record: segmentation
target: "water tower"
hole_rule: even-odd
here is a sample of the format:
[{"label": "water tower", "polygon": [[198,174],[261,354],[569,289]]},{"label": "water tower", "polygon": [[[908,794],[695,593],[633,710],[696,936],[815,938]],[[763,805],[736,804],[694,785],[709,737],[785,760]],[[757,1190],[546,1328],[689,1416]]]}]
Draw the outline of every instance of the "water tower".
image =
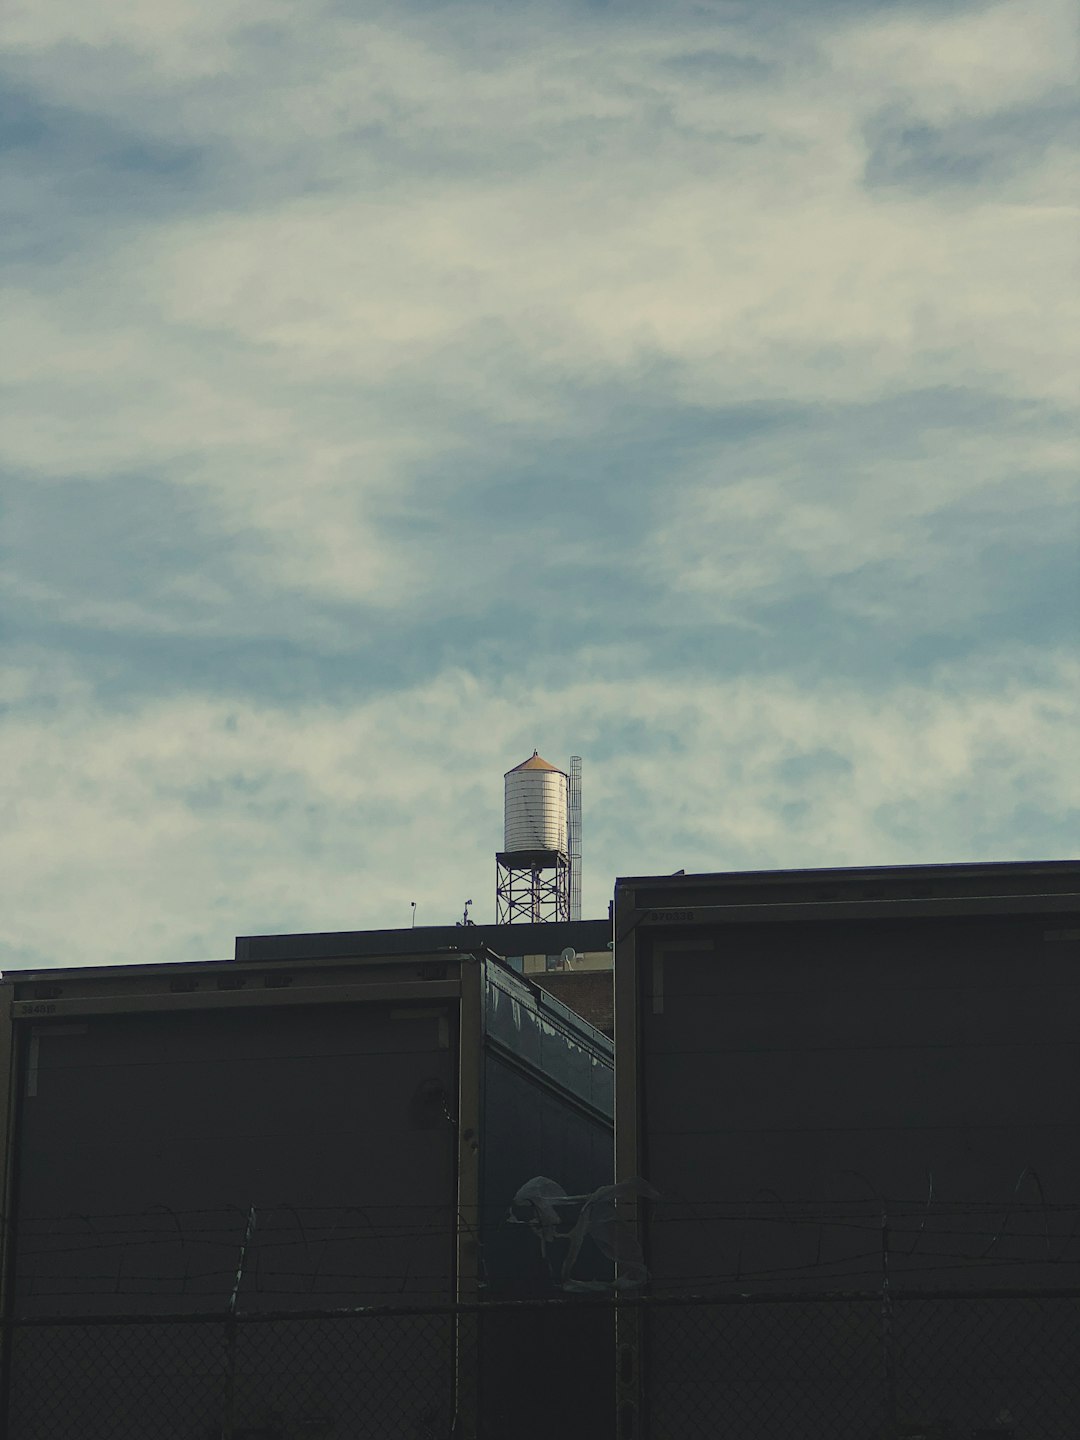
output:
[{"label": "water tower", "polygon": [[[572,888],[571,854],[580,854],[580,844],[572,832],[569,777],[567,773],[546,761],[534,750],[533,755],[504,774],[504,849],[496,854],[496,923],[566,921],[572,918],[571,900]],[[575,756],[571,763],[577,781],[576,790],[580,797],[580,760]],[[580,798],[575,814],[580,815]]]}]

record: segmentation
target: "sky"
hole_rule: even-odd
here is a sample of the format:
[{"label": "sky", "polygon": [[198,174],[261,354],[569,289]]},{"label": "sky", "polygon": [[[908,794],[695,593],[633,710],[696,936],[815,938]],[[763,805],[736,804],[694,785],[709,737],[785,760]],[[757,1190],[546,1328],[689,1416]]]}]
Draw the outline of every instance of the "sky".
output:
[{"label": "sky", "polygon": [[504,772],[537,749],[554,764],[583,756],[584,915],[605,915],[616,874],[1076,857],[1080,850],[1080,443],[1077,36],[1073,0],[956,1],[515,0],[515,4],[358,0],[9,0],[0,59],[0,177],[4,412],[0,433],[0,756],[4,777],[0,967],[221,959],[239,934],[360,929],[426,923],[492,919]]}]

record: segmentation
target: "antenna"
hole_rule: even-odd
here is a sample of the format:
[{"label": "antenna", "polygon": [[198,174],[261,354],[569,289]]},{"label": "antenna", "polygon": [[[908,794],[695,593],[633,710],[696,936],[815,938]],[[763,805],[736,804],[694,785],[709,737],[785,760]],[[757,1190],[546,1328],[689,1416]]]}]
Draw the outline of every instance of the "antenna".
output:
[{"label": "antenna", "polygon": [[410,902],[412,915],[411,920],[411,928],[415,928],[417,902],[414,900]]},{"label": "antenna", "polygon": [[581,921],[581,845],[582,825],[581,792],[582,761],[580,756],[571,756],[569,770],[568,848],[569,852],[570,888],[569,917],[571,921]]}]

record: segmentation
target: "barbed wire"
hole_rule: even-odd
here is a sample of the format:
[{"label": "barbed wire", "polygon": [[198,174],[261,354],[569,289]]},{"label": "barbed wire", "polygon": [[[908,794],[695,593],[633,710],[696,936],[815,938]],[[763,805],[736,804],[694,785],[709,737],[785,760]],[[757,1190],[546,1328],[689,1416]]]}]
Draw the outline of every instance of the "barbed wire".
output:
[{"label": "barbed wire", "polygon": [[[753,1202],[757,1208],[749,1212],[754,1219],[775,1218],[775,1207],[804,1206],[805,1214],[817,1220],[833,1205],[859,1207],[827,1218],[843,1219],[845,1214],[861,1221],[868,1212],[880,1213],[883,1202],[890,1219],[901,1217],[909,1210],[919,1214],[925,1206],[925,1200],[879,1200],[863,1197],[835,1200],[816,1197]],[[93,1221],[99,1223],[132,1219],[146,1219],[161,1206],[157,1203],[139,1210],[90,1212],[72,1211],[17,1217],[19,1227]],[[686,1205],[701,1209],[716,1207],[716,1215],[676,1217],[679,1221],[707,1218],[728,1219],[727,1211],[739,1211],[735,1218],[744,1218],[747,1212],[746,1199],[706,1197],[696,1199],[662,1194],[659,1200],[649,1202],[653,1211],[662,1212],[665,1206]],[[410,1202],[399,1203],[364,1203],[362,1207],[353,1202],[290,1207],[309,1215],[362,1209],[375,1212],[383,1210],[399,1215],[403,1211],[424,1211],[451,1214],[455,1209],[453,1203],[427,1204]],[[988,1211],[999,1212],[1007,1202],[986,1200],[935,1200],[935,1207],[959,1214],[975,1214]],[[1013,1209],[1020,1213],[1080,1213],[1080,1201],[1064,1202],[1018,1202]],[[188,1217],[241,1215],[240,1207],[219,1206],[168,1211],[169,1215]],[[478,1208],[497,1209],[504,1214],[509,1202],[507,1198]],[[261,1215],[285,1207],[290,1202],[279,1202],[275,1205],[257,1206]],[[16,1216],[0,1216],[0,1224],[14,1223]]]},{"label": "barbed wire", "polygon": [[[272,1205],[176,1208],[157,1202],[138,1209],[22,1217],[14,1227],[15,1292],[35,1299],[181,1295],[190,1300],[215,1292],[235,1276],[238,1249],[246,1249],[241,1278],[245,1296],[402,1295],[448,1285],[452,1244],[466,1236],[479,1242],[481,1285],[487,1275],[487,1248],[509,1219],[502,1204],[478,1206],[475,1218],[444,1202],[298,1205],[281,1199]],[[741,1198],[664,1195],[646,1208],[646,1231],[655,1238],[682,1232],[708,1255],[711,1234],[727,1234],[735,1246],[734,1262],[661,1272],[652,1289],[656,1294],[700,1287],[770,1285],[813,1278],[832,1285],[878,1277],[887,1266],[901,1279],[1021,1274],[1075,1273],[1080,1255],[1069,1253],[1080,1231],[1080,1203],[1050,1201],[1038,1173],[1028,1165],[1019,1174],[1007,1199],[943,1197],[928,1171],[926,1192],[918,1199],[884,1197],[860,1172],[850,1171],[865,1189],[861,1195],[787,1198],[770,1189]],[[779,1233],[794,1245],[804,1236],[814,1248],[812,1258],[763,1265],[762,1247]],[[374,1245],[411,1247],[372,1269],[360,1259]],[[433,1270],[423,1263],[432,1243],[447,1246],[447,1266]],[[78,1270],[94,1257],[108,1255],[117,1261],[111,1270]],[[876,1245],[842,1254],[845,1236],[857,1242],[872,1234]],[[216,1250],[228,1264],[206,1266],[205,1260]],[[1023,1197],[1024,1186],[1035,1188],[1036,1199]],[[1031,1255],[1031,1245],[1044,1246],[1045,1254]]]}]

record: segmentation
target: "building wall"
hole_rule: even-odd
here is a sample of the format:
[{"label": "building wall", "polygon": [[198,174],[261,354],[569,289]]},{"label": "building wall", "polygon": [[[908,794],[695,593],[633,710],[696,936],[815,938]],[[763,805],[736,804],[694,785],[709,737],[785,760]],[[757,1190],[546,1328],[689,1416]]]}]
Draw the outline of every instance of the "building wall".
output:
[{"label": "building wall", "polygon": [[547,992],[553,995],[596,1028],[609,1037],[614,1036],[614,1006],[613,975],[608,954],[609,965],[605,970],[555,971],[534,975],[530,977]]}]

